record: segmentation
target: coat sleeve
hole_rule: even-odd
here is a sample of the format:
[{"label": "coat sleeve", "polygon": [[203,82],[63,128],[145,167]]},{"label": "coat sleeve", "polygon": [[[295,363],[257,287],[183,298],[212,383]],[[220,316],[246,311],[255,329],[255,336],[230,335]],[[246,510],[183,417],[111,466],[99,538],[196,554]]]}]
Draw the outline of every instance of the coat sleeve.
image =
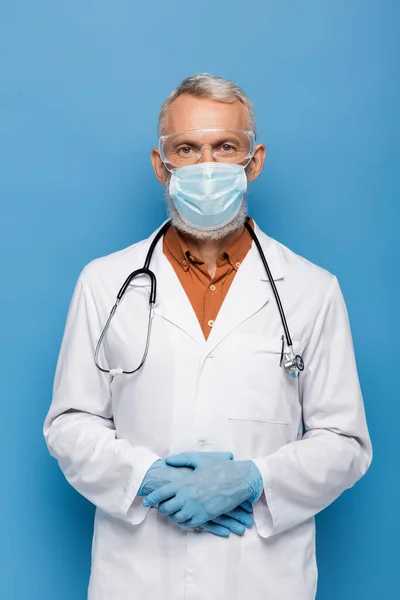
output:
[{"label": "coat sleeve", "polygon": [[303,355],[306,369],[300,376],[300,393],[302,401],[304,434],[301,440],[289,443],[267,457],[253,459],[260,471],[264,485],[264,493],[254,507],[255,520],[260,536],[267,537],[285,531],[313,517],[331,503],[345,490],[353,486],[366,472],[372,459],[372,451],[357,372],[347,310],[337,280],[333,278],[324,303],[316,318],[309,342]]},{"label": "coat sleeve", "polygon": [[[55,376],[52,402],[44,424],[44,435],[51,455],[55,457],[68,482],[79,492],[96,506],[111,515],[136,524],[143,520],[148,510],[143,507],[137,493],[147,470],[159,457],[145,447],[133,447],[128,440],[118,438],[114,427],[110,388],[110,376],[99,371],[94,362],[93,354],[102,326],[99,321],[94,299],[81,274],[75,289],[69,311]],[[103,353],[102,362],[106,360]]]}]

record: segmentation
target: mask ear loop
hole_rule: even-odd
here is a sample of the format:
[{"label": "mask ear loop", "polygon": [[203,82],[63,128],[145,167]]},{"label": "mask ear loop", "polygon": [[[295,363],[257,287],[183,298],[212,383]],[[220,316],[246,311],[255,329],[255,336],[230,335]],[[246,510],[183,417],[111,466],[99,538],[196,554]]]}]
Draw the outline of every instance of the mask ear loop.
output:
[{"label": "mask ear loop", "polygon": [[172,170],[167,167],[168,166],[166,165],[171,163],[167,163],[163,161],[164,168],[167,173],[166,172],[165,174],[166,176],[166,180],[168,176],[167,174],[168,173],[169,174],[171,175],[173,170],[175,169],[172,169]]},{"label": "mask ear loop", "polygon": [[243,166],[247,178],[248,173],[251,169],[251,166],[248,170],[249,165],[251,165],[251,162],[253,160],[254,156],[254,153],[253,155],[249,157],[248,161],[245,166]]}]

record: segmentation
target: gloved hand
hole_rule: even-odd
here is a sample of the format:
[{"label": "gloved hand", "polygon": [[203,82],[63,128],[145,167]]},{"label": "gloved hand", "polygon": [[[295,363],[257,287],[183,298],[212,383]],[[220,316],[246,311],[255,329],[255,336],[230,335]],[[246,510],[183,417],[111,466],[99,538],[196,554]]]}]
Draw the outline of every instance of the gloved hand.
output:
[{"label": "gloved hand", "polygon": [[247,500],[253,503],[260,497],[263,489],[263,483],[261,475],[254,462],[250,460],[244,461],[235,461],[219,453],[183,453],[165,458],[166,464],[177,467],[194,467],[194,472],[162,487],[146,496],[143,502],[143,506],[153,506],[159,504],[158,512],[168,515],[174,515],[175,521],[189,527],[198,527],[233,510]]},{"label": "gloved hand", "polygon": [[[245,527],[251,527],[254,522],[251,515],[252,511],[252,505],[248,502],[244,502],[242,505],[229,512],[227,515],[222,515],[211,521],[203,524],[200,528],[209,532],[222,537],[228,537],[231,532],[241,535],[245,532]],[[184,466],[180,467],[171,466],[166,463],[165,459],[159,459],[148,469],[137,495],[141,496],[145,496],[165,485],[193,473],[193,468]],[[204,461],[212,463],[213,459],[218,456],[233,460],[233,454],[225,452],[216,453],[212,452],[202,453]],[[176,521],[174,515],[169,515],[172,520]],[[195,453],[191,456],[194,456],[201,453]]]},{"label": "gloved hand", "polygon": [[179,479],[192,473],[193,469],[189,467],[185,467],[177,468],[166,464],[165,459],[159,459],[152,464],[146,473],[138,492],[138,496],[145,496],[165,485]]},{"label": "gloved hand", "polygon": [[[245,503],[226,514],[215,518],[199,526],[199,528],[221,537],[229,537],[231,532],[242,536],[248,527],[249,528],[255,523],[252,514],[253,510],[250,502],[246,501]],[[176,520],[174,513],[167,516],[184,527],[191,527],[191,524],[181,523]]]}]

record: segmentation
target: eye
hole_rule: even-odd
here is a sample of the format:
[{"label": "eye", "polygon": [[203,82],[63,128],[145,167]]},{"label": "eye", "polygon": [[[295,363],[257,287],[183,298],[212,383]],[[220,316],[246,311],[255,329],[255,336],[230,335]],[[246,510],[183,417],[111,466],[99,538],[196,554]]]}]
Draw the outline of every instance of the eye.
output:
[{"label": "eye", "polygon": [[191,151],[192,153],[192,148],[189,146],[183,146],[178,149],[178,153],[184,155],[190,155]]},{"label": "eye", "polygon": [[226,143],[222,145],[221,148],[223,151],[224,152],[232,152],[234,149],[234,147],[228,143]]}]

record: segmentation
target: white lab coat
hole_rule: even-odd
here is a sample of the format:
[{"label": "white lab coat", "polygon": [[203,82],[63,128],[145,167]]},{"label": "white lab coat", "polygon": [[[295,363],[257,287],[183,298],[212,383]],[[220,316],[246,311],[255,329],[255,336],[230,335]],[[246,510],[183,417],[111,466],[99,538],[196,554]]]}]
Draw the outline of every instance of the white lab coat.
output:
[{"label": "white lab coat", "polygon": [[[53,399],[44,427],[47,444],[71,485],[96,505],[89,600],[313,600],[317,581],[314,516],[366,473],[372,455],[346,309],[336,278],[262,233],[256,225],[256,231],[266,255],[284,307],[296,351],[303,354],[306,370],[294,381],[279,364],[283,329],[271,287],[254,244],[239,268],[207,341],[183,288],[158,242],[151,265],[157,277],[158,295],[147,362],[136,375],[111,377],[94,366],[93,351],[117,292],[128,273],[142,266],[151,238],[89,264],[81,274],[73,296],[56,373]],[[236,459],[254,459],[264,479],[264,493],[254,507],[255,525],[241,537],[220,538],[206,532],[183,529],[153,509],[145,509],[136,495],[147,469],[159,457],[190,450],[233,452]],[[142,277],[131,286],[117,310],[99,358],[107,366],[131,369],[139,363],[145,343],[148,309],[148,280]]]}]

